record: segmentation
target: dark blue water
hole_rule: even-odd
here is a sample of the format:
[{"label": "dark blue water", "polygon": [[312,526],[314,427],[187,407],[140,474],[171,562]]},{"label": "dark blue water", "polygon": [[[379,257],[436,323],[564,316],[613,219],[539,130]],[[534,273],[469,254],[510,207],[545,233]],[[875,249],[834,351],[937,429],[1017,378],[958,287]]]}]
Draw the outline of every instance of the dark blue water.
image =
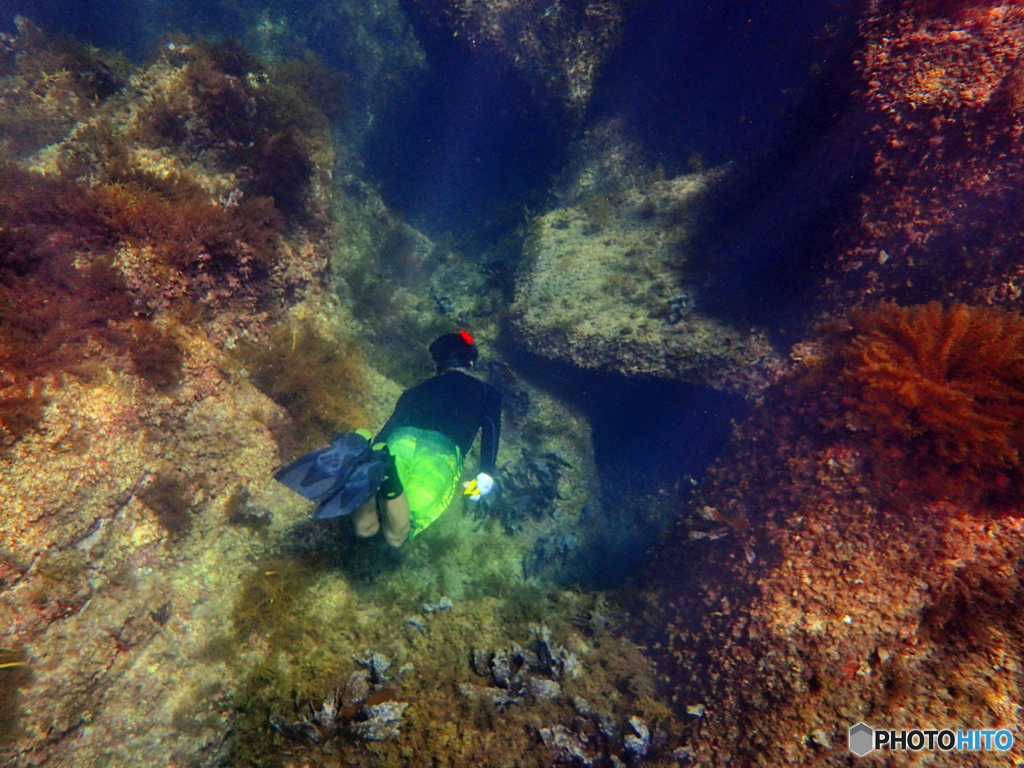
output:
[{"label": "dark blue water", "polygon": [[596,101],[596,110],[627,115],[652,156],[677,173],[695,162],[709,166],[736,162],[736,176],[722,194],[709,202],[700,221],[701,263],[692,266],[703,286],[702,308],[729,320],[769,324],[774,331],[798,324],[814,302],[808,292],[816,283],[822,255],[830,251],[837,224],[849,211],[866,182],[873,149],[868,134],[871,119],[852,103],[853,59],[859,40],[855,23],[863,3],[680,3],[667,0],[644,5],[627,26],[624,44],[606,71]]},{"label": "dark blue water", "polygon": [[580,530],[573,533],[580,547],[560,576],[594,588],[611,588],[627,582],[642,571],[667,521],[652,513],[652,507],[661,505],[675,513],[729,439],[733,423],[741,420],[749,408],[742,397],[679,381],[585,370],[510,350],[508,357],[527,380],[584,411],[591,427],[594,456],[601,487],[600,496],[580,517]]},{"label": "dark blue water", "polygon": [[571,136],[558,121],[560,115],[547,109],[537,101],[528,84],[499,57],[451,48],[434,52],[430,58],[432,69],[411,101],[394,105],[377,121],[369,136],[365,156],[371,176],[381,185],[387,201],[422,230],[435,237],[471,231],[474,237],[462,240],[488,244],[523,221],[526,208],[537,210],[545,199],[548,180],[564,164],[566,144]]},{"label": "dark blue water", "polygon": [[240,37],[245,33],[245,17],[239,4],[227,2],[195,3],[143,3],[135,0],[5,0],[0,0],[0,28],[11,33],[14,29],[13,20],[17,14],[26,17],[52,35],[67,34],[87,44],[119,51],[135,62],[142,63],[165,36],[179,33],[216,37]]}]

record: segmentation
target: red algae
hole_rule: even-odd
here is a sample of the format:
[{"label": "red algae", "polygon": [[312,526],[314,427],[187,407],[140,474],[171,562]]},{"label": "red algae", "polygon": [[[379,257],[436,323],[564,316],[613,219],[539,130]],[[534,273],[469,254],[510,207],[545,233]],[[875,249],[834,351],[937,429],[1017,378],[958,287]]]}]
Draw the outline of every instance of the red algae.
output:
[{"label": "red algae", "polygon": [[[168,391],[181,381],[185,353],[175,338],[174,323],[203,319],[220,327],[262,329],[276,291],[290,291],[296,282],[317,282],[298,258],[284,266],[279,256],[286,245],[284,208],[294,222],[318,225],[317,207],[305,205],[312,181],[312,153],[319,140],[304,133],[326,130],[321,115],[288,88],[255,85],[247,73],[265,74],[259,63],[238,45],[197,43],[177,49],[177,71],[166,55],[152,66],[154,96],[142,118],[126,120],[110,108],[79,128],[74,140],[60,144],[47,173],[39,173],[8,160],[0,163],[0,367],[7,384],[2,391],[5,440],[16,440],[41,417],[39,398],[25,393],[26,386],[59,385],[66,375],[95,379],[97,367],[130,368],[156,389]],[[29,74],[18,69],[26,60],[102,86],[86,76],[103,62],[70,41],[57,46],[25,22],[17,38],[4,38],[20,58],[8,70],[10,92],[0,91],[6,110],[0,121],[0,132],[19,117],[45,128],[50,113],[29,110],[14,96],[24,90]],[[191,128],[202,133],[191,146],[235,170],[239,186],[216,195],[198,165],[178,161],[161,170],[146,164],[139,148],[166,154],[167,130],[152,116],[162,103],[168,116],[172,104],[186,108]],[[115,92],[128,74],[123,71],[97,99]],[[71,88],[59,91],[66,100],[88,95]],[[285,160],[291,175],[284,179],[276,168]],[[292,248],[291,254],[313,253],[312,249]]]},{"label": "red algae", "polygon": [[[699,489],[694,505],[748,520],[745,529],[707,529],[725,515],[693,514],[676,525],[650,571],[649,603],[654,611],[637,615],[678,714],[689,717],[687,744],[699,766],[739,761],[744,764],[827,766],[845,760],[846,729],[861,720],[885,728],[942,727],[1005,727],[1014,721],[1020,683],[1010,668],[993,669],[991,658],[1018,655],[1024,635],[1024,612],[1019,601],[1024,524],[1019,517],[978,516],[971,506],[910,491],[895,493],[872,479],[879,462],[871,442],[858,433],[821,424],[823,412],[795,377],[778,387],[737,431],[730,446]],[[983,756],[935,753],[936,765],[987,765]]]},{"label": "red algae", "polygon": [[160,192],[143,183],[127,183],[102,186],[95,190],[96,203],[104,224],[117,239],[142,247],[150,247],[170,265],[187,272],[206,271],[221,275],[233,271],[238,278],[249,280],[265,278],[276,259],[276,233],[283,221],[270,198],[244,199],[230,206],[216,203],[199,187],[178,180],[173,183],[162,182]]},{"label": "red algae", "polygon": [[867,439],[865,454],[872,456],[872,471],[880,485],[928,494],[935,498],[955,497],[969,503],[998,497],[1003,504],[1020,493],[1024,460],[1024,317],[1001,309],[954,304],[947,309],[935,301],[926,305],[904,308],[887,303],[853,312],[851,336],[837,353],[835,387],[828,390],[844,410],[840,429],[855,433],[853,440]]},{"label": "red algae", "polygon": [[920,303],[942,295],[975,304],[1015,305],[1024,293],[1024,277],[1017,256],[1024,247],[1024,235],[1016,224],[1016,212],[1024,208],[1024,110],[1024,8],[1017,4],[947,0],[897,3],[874,0],[861,26],[866,46],[858,62],[863,78],[863,108],[876,119],[871,134],[877,146],[872,163],[872,182],[862,195],[860,209],[840,256],[828,293],[846,306],[867,298],[894,298],[903,303]]},{"label": "red algae", "polygon": [[[191,43],[163,48],[146,67],[103,71],[98,52],[49,40],[20,21],[18,37],[0,36],[0,474],[0,618],[0,662],[27,666],[1,668],[0,733],[3,765],[77,764],[99,755],[128,764],[158,743],[162,759],[178,762],[213,757],[233,726],[223,668],[211,689],[198,650],[223,628],[224,613],[244,576],[283,528],[306,514],[299,505],[274,504],[276,531],[224,525],[232,489],[245,487],[261,506],[280,448],[266,426],[285,420],[280,408],[257,390],[224,351],[241,336],[256,337],[296,303],[313,315],[322,312],[327,281],[330,136],[318,128],[315,108],[270,114],[270,104],[286,102],[269,73],[249,75]],[[203,111],[184,111],[194,132],[181,143],[150,129],[142,110],[161,99],[186,106],[201,93],[183,71],[195,61],[194,71],[219,67],[220,83],[267,107],[246,118],[253,143],[235,147],[238,126],[207,126]],[[271,166],[283,158],[295,164],[292,172],[276,175]],[[307,104],[298,93],[289,93],[291,105]]]}]

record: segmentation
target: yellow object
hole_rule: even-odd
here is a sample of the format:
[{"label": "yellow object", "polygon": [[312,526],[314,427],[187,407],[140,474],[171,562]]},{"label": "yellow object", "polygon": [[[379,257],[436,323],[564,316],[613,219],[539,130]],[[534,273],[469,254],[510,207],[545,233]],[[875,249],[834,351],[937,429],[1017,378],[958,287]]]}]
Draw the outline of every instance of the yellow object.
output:
[{"label": "yellow object", "polygon": [[465,496],[474,496],[479,497],[480,493],[479,485],[477,480],[474,478],[463,483]]},{"label": "yellow object", "polygon": [[415,537],[439,517],[447,508],[456,494],[463,466],[463,458],[457,445],[440,433],[403,426],[390,435],[387,442],[395,461],[398,475],[401,480],[410,507],[411,527],[410,538]]}]

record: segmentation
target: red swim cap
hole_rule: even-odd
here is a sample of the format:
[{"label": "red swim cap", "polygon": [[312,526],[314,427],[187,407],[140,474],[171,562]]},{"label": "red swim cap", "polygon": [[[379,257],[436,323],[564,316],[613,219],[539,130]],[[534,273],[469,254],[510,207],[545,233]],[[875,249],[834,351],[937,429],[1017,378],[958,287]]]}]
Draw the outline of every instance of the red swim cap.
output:
[{"label": "red swim cap", "polygon": [[478,360],[478,351],[471,335],[467,331],[463,330],[438,337],[429,347],[430,353],[437,367],[441,369],[455,367],[468,367]]}]

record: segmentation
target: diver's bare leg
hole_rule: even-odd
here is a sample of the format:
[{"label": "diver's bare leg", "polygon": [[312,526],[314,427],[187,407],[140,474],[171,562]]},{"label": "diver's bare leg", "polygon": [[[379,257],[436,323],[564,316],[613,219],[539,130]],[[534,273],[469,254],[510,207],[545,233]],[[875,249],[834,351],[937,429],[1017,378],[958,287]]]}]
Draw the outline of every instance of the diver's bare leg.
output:
[{"label": "diver's bare leg", "polygon": [[407,540],[411,527],[409,506],[407,496],[403,493],[396,498],[384,501],[384,537],[389,544],[394,547],[399,547]]},{"label": "diver's bare leg", "polygon": [[359,508],[353,515],[353,523],[355,534],[361,538],[366,538],[375,535],[380,529],[380,521],[375,500],[371,501]]}]

